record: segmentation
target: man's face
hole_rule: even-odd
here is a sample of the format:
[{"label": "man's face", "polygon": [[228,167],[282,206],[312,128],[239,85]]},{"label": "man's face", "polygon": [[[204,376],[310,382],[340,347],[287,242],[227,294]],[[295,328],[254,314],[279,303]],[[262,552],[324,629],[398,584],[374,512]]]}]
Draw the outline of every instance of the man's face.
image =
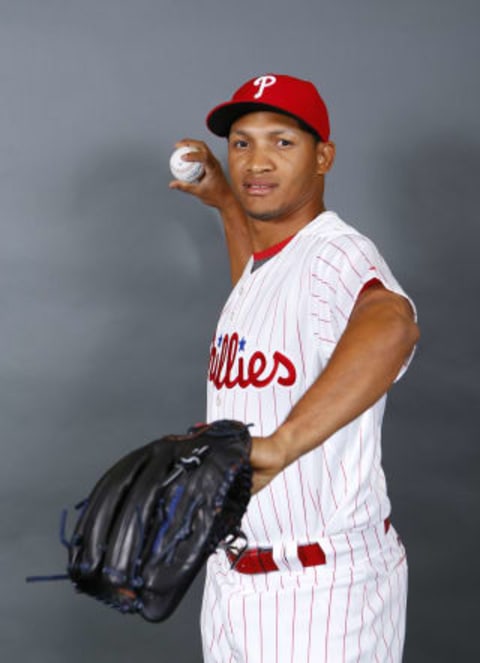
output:
[{"label": "man's face", "polygon": [[244,115],[232,125],[228,142],[228,160],[232,187],[242,206],[250,218],[261,221],[279,221],[288,220],[303,224],[308,223],[323,209],[323,173],[319,167],[319,160],[323,144],[316,142],[313,136],[300,128],[296,120],[282,114],[261,111]]}]

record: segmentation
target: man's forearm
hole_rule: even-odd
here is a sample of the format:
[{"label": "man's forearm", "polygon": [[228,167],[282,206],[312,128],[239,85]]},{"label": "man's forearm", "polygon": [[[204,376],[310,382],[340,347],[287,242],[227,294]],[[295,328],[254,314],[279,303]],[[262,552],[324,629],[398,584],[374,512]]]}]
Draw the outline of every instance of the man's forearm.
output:
[{"label": "man's forearm", "polygon": [[234,286],[242,274],[246,264],[252,253],[252,246],[248,226],[248,222],[243,210],[235,197],[232,194],[225,199],[223,206],[219,210],[223,223],[230,263],[231,279]]},{"label": "man's forearm", "polygon": [[204,176],[197,182],[188,182],[177,180],[170,182],[169,187],[195,196],[203,203],[218,210],[222,218],[230,263],[231,278],[234,285],[239,279],[248,260],[252,253],[252,246],[247,218],[241,206],[235,197],[221,165],[209,148],[204,142],[187,138],[176,143],[175,147],[188,146],[193,150],[192,154],[184,156],[186,160],[202,161],[204,168]]},{"label": "man's forearm", "polygon": [[292,410],[283,424],[269,438],[256,438],[252,454],[253,467],[258,471],[256,489],[262,488],[276,474],[298,458],[323,443],[338,430],[353,420],[374,403],[388,390],[413,348],[418,338],[418,329],[413,319],[411,308],[404,298],[380,288],[362,295],[352,314],[349,323],[332,356],[329,364]]}]

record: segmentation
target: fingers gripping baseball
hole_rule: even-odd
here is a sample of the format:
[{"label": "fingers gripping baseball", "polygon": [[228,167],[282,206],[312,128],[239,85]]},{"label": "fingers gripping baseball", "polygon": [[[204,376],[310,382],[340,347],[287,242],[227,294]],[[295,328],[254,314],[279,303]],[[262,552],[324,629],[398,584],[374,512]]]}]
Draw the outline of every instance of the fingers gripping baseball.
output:
[{"label": "fingers gripping baseball", "polygon": [[[176,179],[183,182],[196,183],[200,181],[204,174],[204,167],[203,162],[196,159],[192,161],[193,157],[198,150],[192,146],[184,145],[175,149],[170,158],[169,164],[171,172]],[[188,157],[188,161],[185,157]]]},{"label": "fingers gripping baseball", "polygon": [[202,166],[202,171],[198,179],[190,182],[176,179],[170,182],[169,186],[171,189],[197,196],[203,203],[213,207],[220,208],[224,206],[226,200],[233,196],[227,179],[219,162],[204,142],[188,138],[185,138],[175,144],[175,148],[180,148],[187,147],[190,151],[181,157],[183,161],[193,163],[200,163]]}]

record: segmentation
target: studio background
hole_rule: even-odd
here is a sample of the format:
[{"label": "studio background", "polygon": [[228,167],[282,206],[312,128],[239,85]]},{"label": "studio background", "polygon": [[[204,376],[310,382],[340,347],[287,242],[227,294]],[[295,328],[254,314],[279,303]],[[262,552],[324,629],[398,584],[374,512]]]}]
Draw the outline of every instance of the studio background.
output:
[{"label": "studio background", "polygon": [[190,663],[201,661],[198,621],[201,578],[171,620],[158,626],[120,615],[73,592],[70,584],[25,585],[25,575],[63,571],[67,556],[58,539],[59,513],[83,498],[101,472],[125,452],[164,433],[178,431],[203,417],[209,341],[230,283],[221,226],[215,212],[169,188],[168,159],[175,141],[186,136],[205,139],[223,160],[225,142],[209,135],[203,122],[207,112],[250,77],[273,71],[313,79],[329,104],[338,161],[327,181],[327,205],[375,241],[396,275],[418,304],[422,336],[416,359],[405,379],[392,390],[385,423],[384,460],[394,510],[393,519],[409,551],[410,587],[405,663],[435,663],[478,660],[478,532],[479,486],[478,383],[479,353],[478,184],[480,172],[480,93],[478,84],[480,6],[476,0],[314,0],[245,0],[241,3],[223,0],[0,0],[0,414],[1,438],[0,487],[0,660],[27,663],[129,663],[133,660]]}]

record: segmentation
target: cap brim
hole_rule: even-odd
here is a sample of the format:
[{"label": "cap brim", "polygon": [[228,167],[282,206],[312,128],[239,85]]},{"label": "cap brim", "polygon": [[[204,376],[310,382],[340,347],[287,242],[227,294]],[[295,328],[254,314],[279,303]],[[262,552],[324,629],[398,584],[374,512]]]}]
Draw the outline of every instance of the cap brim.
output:
[{"label": "cap brim", "polygon": [[209,129],[215,134],[222,137],[227,137],[230,132],[231,125],[242,116],[251,112],[266,111],[272,111],[290,115],[282,109],[275,106],[263,103],[249,102],[237,102],[233,101],[219,105],[211,111],[207,117],[206,122]]}]

